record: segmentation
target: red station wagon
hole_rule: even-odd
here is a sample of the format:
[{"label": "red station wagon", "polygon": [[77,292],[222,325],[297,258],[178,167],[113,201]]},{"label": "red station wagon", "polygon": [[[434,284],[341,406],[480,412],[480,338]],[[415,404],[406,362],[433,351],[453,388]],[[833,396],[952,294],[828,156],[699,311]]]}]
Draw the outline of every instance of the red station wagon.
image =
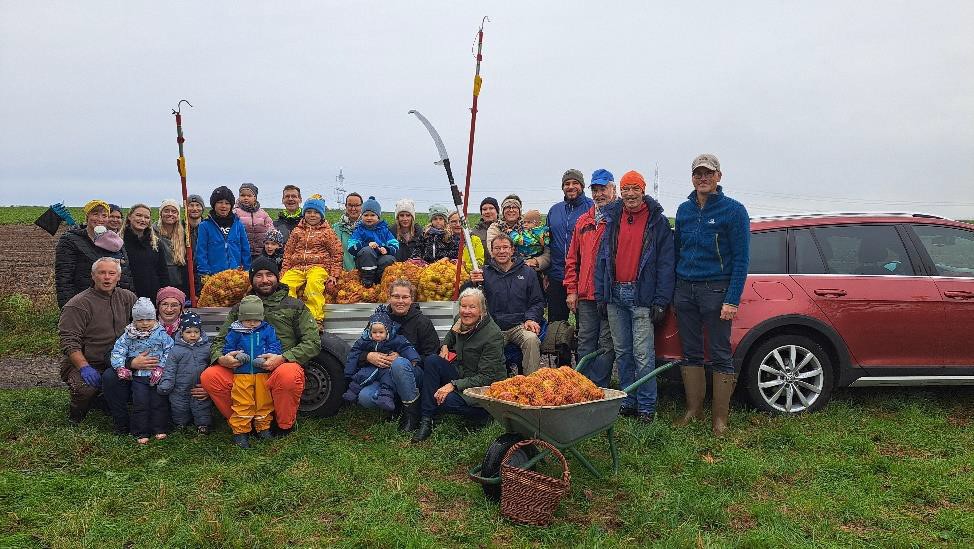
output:
[{"label": "red station wagon", "polygon": [[[844,213],[752,218],[751,225],[750,266],[738,316],[733,325],[732,342],[735,365],[739,373],[739,388],[757,408],[768,412],[793,413],[818,410],[828,402],[834,387],[974,384],[974,225],[924,214]],[[656,353],[664,359],[678,359],[681,353],[675,320],[672,316],[657,335]]]}]

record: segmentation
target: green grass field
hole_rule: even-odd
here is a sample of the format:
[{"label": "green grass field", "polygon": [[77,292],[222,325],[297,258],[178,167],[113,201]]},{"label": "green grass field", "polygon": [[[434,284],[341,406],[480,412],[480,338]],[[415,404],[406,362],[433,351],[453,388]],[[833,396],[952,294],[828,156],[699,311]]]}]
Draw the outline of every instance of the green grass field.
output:
[{"label": "green grass field", "polygon": [[[497,425],[471,434],[452,418],[440,423],[429,444],[411,445],[389,424],[360,409],[346,409],[332,419],[302,419],[295,435],[245,451],[231,447],[226,429],[202,438],[184,434],[140,448],[130,438],[113,436],[103,415],[93,413],[82,427],[69,427],[65,420],[66,391],[36,389],[0,391],[0,505],[0,547],[288,546],[463,547],[505,546],[664,547],[958,547],[974,545],[974,439],[972,390],[864,390],[843,392],[823,413],[787,418],[735,410],[730,437],[715,443],[704,427],[676,431],[667,424],[678,411],[673,386],[664,390],[659,421],[649,426],[619,420],[622,462],[618,476],[596,481],[580,467],[573,467],[572,488],[550,528],[524,527],[507,522],[464,474],[501,430]],[[603,467],[609,463],[604,437],[582,446]]]}]

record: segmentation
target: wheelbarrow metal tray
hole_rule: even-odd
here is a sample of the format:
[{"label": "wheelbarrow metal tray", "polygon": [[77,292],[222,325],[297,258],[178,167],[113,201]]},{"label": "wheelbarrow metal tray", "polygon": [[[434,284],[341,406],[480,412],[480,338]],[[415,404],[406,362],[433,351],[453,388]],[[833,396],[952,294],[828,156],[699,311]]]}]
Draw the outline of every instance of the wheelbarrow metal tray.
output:
[{"label": "wheelbarrow metal tray", "polygon": [[530,406],[492,398],[484,394],[490,387],[485,386],[466,389],[463,394],[473,399],[510,432],[517,432],[529,438],[539,434],[558,445],[569,445],[592,434],[606,429],[614,423],[618,416],[623,398],[627,396],[625,392],[612,389],[602,388],[604,399],[580,403],[557,406]]}]

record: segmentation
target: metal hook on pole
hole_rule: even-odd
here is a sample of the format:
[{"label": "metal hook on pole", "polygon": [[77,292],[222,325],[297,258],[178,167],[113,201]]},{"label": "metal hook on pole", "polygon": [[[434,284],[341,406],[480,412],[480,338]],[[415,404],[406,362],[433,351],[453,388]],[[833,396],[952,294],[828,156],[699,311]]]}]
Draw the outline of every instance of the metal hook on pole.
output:
[{"label": "metal hook on pole", "polygon": [[172,110],[172,114],[176,115],[181,114],[181,104],[185,102],[189,107],[193,107],[193,106],[188,100],[182,99],[177,104],[177,108]]}]

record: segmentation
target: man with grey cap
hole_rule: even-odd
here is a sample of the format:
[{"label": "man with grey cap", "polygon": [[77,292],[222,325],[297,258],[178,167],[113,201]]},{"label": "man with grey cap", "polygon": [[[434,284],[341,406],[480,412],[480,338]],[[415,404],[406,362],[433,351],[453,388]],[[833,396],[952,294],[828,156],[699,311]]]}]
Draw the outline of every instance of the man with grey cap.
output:
[{"label": "man with grey cap", "polygon": [[190,240],[194,250],[196,246],[199,225],[203,218],[203,213],[206,206],[201,196],[197,194],[192,194],[188,196],[186,210],[187,218],[190,229]]},{"label": "man with grey cap", "polygon": [[565,259],[572,237],[577,220],[594,206],[594,201],[584,194],[584,176],[578,169],[569,169],[562,175],[561,186],[564,196],[564,200],[552,206],[549,211],[546,220],[550,230],[550,255],[551,265],[547,272],[550,282],[546,291],[548,310],[547,318],[549,322],[569,320],[569,309],[567,303],[567,293],[564,285],[565,269]]},{"label": "man with grey cap", "polygon": [[[694,159],[691,166],[693,190],[677,210],[675,228],[675,246],[678,254],[676,267],[677,281],[674,299],[685,365],[681,368],[687,402],[686,415],[674,423],[680,427],[703,417],[702,408],[707,386],[705,367],[711,368],[713,379],[712,428],[715,436],[720,436],[727,430],[730,398],[736,383],[736,372],[732,361],[730,339],[732,322],[737,314],[748,269],[749,257],[750,223],[748,213],[742,204],[724,195],[720,184],[722,173],[719,161],[713,154],[701,154]],[[704,331],[707,335],[709,362],[704,361]]]}]

